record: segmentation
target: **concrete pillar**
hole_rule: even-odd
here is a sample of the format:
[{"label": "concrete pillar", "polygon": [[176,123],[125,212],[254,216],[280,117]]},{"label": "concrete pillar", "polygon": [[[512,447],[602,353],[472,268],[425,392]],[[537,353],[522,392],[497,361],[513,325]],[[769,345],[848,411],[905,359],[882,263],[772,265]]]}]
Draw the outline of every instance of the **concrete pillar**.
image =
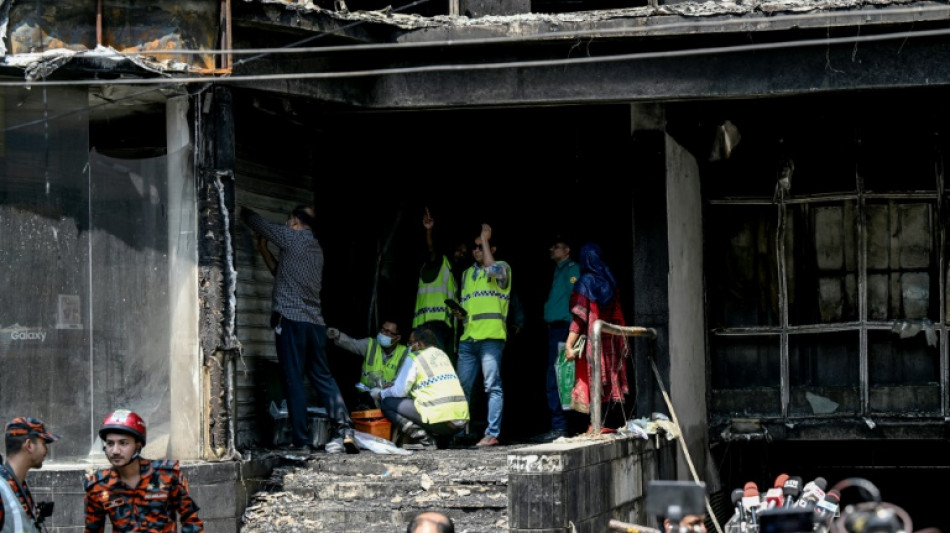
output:
[{"label": "concrete pillar", "polygon": [[[657,368],[677,416],[694,467],[701,481],[705,481],[707,449],[706,364],[703,268],[702,204],[699,169],[696,158],[666,133],[665,108],[660,104],[631,104],[632,159],[637,161],[636,174],[637,185],[633,200],[634,250],[634,309],[630,321],[631,325],[656,328],[658,336],[652,348],[645,339],[635,341],[638,415],[648,417],[653,411],[670,414],[648,356],[653,353]],[[677,455],[676,472],[661,472],[661,477],[674,476],[685,481],[693,479],[686,457],[681,452]]]},{"label": "concrete pillar", "polygon": [[[673,139],[666,136],[667,196],[669,259],[668,293],[669,301],[669,370],[670,396],[697,475],[703,480],[707,450],[706,361],[703,265],[702,206],[699,171],[696,159]],[[680,455],[676,464],[680,479],[694,480],[685,457]]]}]

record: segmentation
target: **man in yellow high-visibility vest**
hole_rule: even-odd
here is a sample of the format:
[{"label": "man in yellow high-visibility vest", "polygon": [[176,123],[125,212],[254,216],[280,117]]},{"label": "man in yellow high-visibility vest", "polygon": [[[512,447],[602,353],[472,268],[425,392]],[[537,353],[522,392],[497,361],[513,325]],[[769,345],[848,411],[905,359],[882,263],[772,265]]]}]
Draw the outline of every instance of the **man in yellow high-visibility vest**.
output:
[{"label": "man in yellow high-visibility vest", "polygon": [[438,252],[435,244],[434,233],[435,221],[426,207],[422,222],[426,238],[426,256],[419,273],[418,284],[412,327],[416,328],[423,325],[428,326],[438,337],[438,346],[450,356],[455,353],[454,338],[455,318],[446,305],[446,300],[454,300],[458,299],[455,275],[452,270],[452,263],[447,256]]},{"label": "man in yellow high-visibility vest", "polygon": [[377,399],[385,417],[391,421],[405,438],[395,440],[401,444],[419,444],[425,447],[435,447],[438,439],[444,445],[466,425],[469,419],[469,408],[457,374],[447,354],[437,346],[437,336],[428,326],[421,326],[411,333],[409,341],[409,351],[391,387],[373,389],[370,394]]},{"label": "man in yellow high-visibility vest", "polygon": [[488,424],[484,435],[477,445],[481,447],[498,445],[502,419],[503,399],[501,360],[507,338],[507,317],[511,294],[511,268],[506,262],[494,260],[495,246],[491,245],[492,227],[483,223],[480,232],[475,239],[472,254],[476,262],[461,275],[461,306],[465,313],[455,311],[457,317],[464,321],[463,332],[459,343],[458,374],[467,399],[471,402],[471,394],[479,369],[481,370],[488,399]]}]

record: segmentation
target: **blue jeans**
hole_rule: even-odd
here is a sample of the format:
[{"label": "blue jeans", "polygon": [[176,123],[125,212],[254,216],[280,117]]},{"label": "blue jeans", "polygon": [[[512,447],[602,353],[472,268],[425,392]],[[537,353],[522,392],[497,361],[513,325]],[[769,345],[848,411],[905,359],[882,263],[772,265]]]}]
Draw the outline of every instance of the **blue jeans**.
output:
[{"label": "blue jeans", "polygon": [[555,368],[558,356],[558,344],[566,341],[570,327],[568,322],[562,325],[550,326],[548,332],[548,359],[546,371],[546,390],[547,402],[551,417],[551,430],[567,430],[567,420],[563,411]]},{"label": "blue jeans", "polygon": [[304,376],[308,378],[316,390],[318,398],[336,427],[338,436],[343,436],[344,431],[352,428],[352,422],[337,384],[330,370],[326,355],[326,326],[290,320],[281,316],[280,321],[281,332],[275,334],[276,346],[283,390],[287,401],[288,415],[291,424],[294,446],[301,447],[311,442],[308,426],[307,399]]},{"label": "blue jeans", "polygon": [[473,340],[469,339],[459,343],[459,355],[457,364],[459,377],[467,401],[471,402],[471,392],[477,377],[477,373],[481,367],[485,389],[488,400],[488,426],[485,433],[497,438],[500,433],[503,405],[503,396],[501,372],[501,360],[505,342],[499,339]]}]

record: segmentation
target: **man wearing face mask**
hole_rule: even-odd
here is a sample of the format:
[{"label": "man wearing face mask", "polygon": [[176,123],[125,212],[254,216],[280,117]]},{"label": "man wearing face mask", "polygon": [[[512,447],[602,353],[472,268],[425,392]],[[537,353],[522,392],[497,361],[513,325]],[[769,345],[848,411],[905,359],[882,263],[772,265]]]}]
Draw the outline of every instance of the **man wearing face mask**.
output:
[{"label": "man wearing face mask", "polygon": [[384,321],[376,336],[372,338],[355,339],[343,333],[336,328],[328,328],[327,335],[336,345],[350,352],[363,357],[360,382],[356,385],[360,392],[357,409],[376,408],[375,403],[368,393],[370,389],[387,387],[391,385],[408,350],[406,345],[400,343],[401,337],[397,324],[392,321]]}]

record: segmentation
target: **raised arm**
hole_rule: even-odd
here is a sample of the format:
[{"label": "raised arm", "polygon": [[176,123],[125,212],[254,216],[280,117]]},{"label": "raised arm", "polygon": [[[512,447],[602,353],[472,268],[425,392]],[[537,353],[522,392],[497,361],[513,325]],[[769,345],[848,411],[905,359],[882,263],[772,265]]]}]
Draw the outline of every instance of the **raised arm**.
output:
[{"label": "raised arm", "polygon": [[422,222],[425,230],[425,235],[427,250],[427,255],[426,260],[428,265],[434,265],[438,262],[440,262],[440,257],[435,246],[433,231],[435,222],[429,211],[428,207],[426,207]]}]

